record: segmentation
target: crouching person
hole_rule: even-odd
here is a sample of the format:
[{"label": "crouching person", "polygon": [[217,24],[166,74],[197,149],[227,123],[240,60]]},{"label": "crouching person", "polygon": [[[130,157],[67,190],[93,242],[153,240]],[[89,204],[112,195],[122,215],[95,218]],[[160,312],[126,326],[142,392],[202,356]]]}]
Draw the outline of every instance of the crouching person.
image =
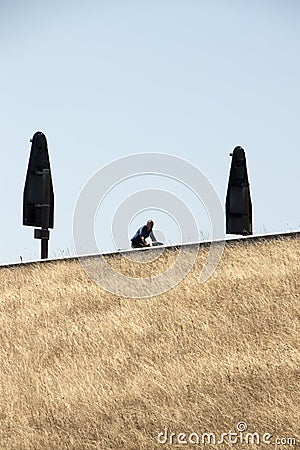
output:
[{"label": "crouching person", "polygon": [[153,220],[148,220],[146,225],[143,226],[139,228],[131,240],[131,247],[134,248],[150,247],[150,243],[147,243],[146,239],[150,236],[152,242],[156,242],[157,241],[152,230],[153,230],[154,223]]}]

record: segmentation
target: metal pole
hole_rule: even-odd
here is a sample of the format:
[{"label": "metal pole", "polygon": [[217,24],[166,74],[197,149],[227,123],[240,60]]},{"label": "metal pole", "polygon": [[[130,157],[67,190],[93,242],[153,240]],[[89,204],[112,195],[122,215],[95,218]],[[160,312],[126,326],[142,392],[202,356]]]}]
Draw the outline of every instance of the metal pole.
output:
[{"label": "metal pole", "polygon": [[42,232],[45,231],[45,236],[42,236],[41,243],[41,259],[48,259],[48,241],[49,237],[47,236],[49,233],[48,228],[49,230],[50,207],[50,169],[43,169],[43,194],[42,217]]}]

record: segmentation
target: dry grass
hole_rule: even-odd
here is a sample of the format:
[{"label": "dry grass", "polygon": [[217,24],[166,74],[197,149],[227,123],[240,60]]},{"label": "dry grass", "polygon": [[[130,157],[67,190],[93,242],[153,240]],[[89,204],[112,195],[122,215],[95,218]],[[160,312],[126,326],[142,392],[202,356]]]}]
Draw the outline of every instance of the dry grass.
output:
[{"label": "dry grass", "polygon": [[[167,293],[149,299],[130,299],[109,294],[90,280],[76,260],[0,269],[1,298],[0,335],[0,449],[124,449],[147,450],[163,448],[228,448],[232,445],[192,445],[158,444],[157,435],[167,427],[172,433],[211,432],[218,436],[235,428],[239,421],[246,421],[250,432],[271,433],[274,437],[296,437],[297,443],[291,448],[300,448],[299,423],[300,358],[299,343],[300,240],[284,239],[227,247],[220,265],[210,280],[203,285],[198,284],[198,275],[206,255],[207,249],[201,250],[194,268],[178,286]],[[134,276],[145,276],[141,263],[126,263],[117,256],[109,263]],[[149,264],[150,272],[173,263],[175,253],[170,251],[156,263]],[[271,448],[267,445],[237,445],[233,448]]]}]

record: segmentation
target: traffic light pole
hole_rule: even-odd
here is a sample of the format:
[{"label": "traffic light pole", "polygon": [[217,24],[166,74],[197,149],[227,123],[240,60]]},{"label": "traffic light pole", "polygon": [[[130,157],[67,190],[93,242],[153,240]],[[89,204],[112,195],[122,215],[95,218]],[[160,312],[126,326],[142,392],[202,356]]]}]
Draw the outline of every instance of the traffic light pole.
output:
[{"label": "traffic light pole", "polygon": [[41,259],[48,259],[48,243],[50,234],[49,230],[50,208],[50,169],[43,169],[41,174],[43,178],[43,201],[42,205],[36,205],[41,206],[42,210],[42,229],[34,229],[34,238],[41,239]]},{"label": "traffic light pole", "polygon": [[49,226],[50,204],[50,173],[49,169],[43,169],[43,195],[42,218],[42,233],[46,236],[41,238],[41,259],[48,259],[48,252],[49,230]]}]

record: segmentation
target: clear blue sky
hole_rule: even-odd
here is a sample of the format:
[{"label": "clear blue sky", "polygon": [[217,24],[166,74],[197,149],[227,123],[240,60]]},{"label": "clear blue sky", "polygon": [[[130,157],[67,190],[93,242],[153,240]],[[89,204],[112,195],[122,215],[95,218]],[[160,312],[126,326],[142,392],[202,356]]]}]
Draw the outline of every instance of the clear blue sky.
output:
[{"label": "clear blue sky", "polygon": [[[51,232],[50,255],[72,254],[72,220],[77,197],[87,181],[97,170],[117,158],[134,153],[161,152],[183,157],[201,169],[210,178],[223,204],[225,200],[230,162],[229,153],[237,144],[243,146],[247,154],[254,214],[254,233],[300,229],[299,185],[300,151],[300,4],[298,0],[210,0],[178,1],[174,0],[132,1],[41,1],[1,0],[0,7],[0,95],[1,173],[0,180],[1,206],[0,263],[19,261],[20,254],[26,260],[39,258],[40,242],[33,239],[33,229],[22,225],[22,195],[30,148],[29,140],[37,129],[43,131],[48,138],[56,203],[55,216],[55,229]],[[114,250],[110,234],[111,217],[117,205],[137,189],[154,186],[172,190],[194,209],[204,236],[209,232],[203,214],[192,195],[167,180],[148,176],[143,181],[130,180],[110,194],[96,220],[96,232],[104,250]],[[176,228],[165,214],[145,212],[133,221],[130,232],[150,214],[165,233],[167,243],[176,243],[178,239]]]}]

